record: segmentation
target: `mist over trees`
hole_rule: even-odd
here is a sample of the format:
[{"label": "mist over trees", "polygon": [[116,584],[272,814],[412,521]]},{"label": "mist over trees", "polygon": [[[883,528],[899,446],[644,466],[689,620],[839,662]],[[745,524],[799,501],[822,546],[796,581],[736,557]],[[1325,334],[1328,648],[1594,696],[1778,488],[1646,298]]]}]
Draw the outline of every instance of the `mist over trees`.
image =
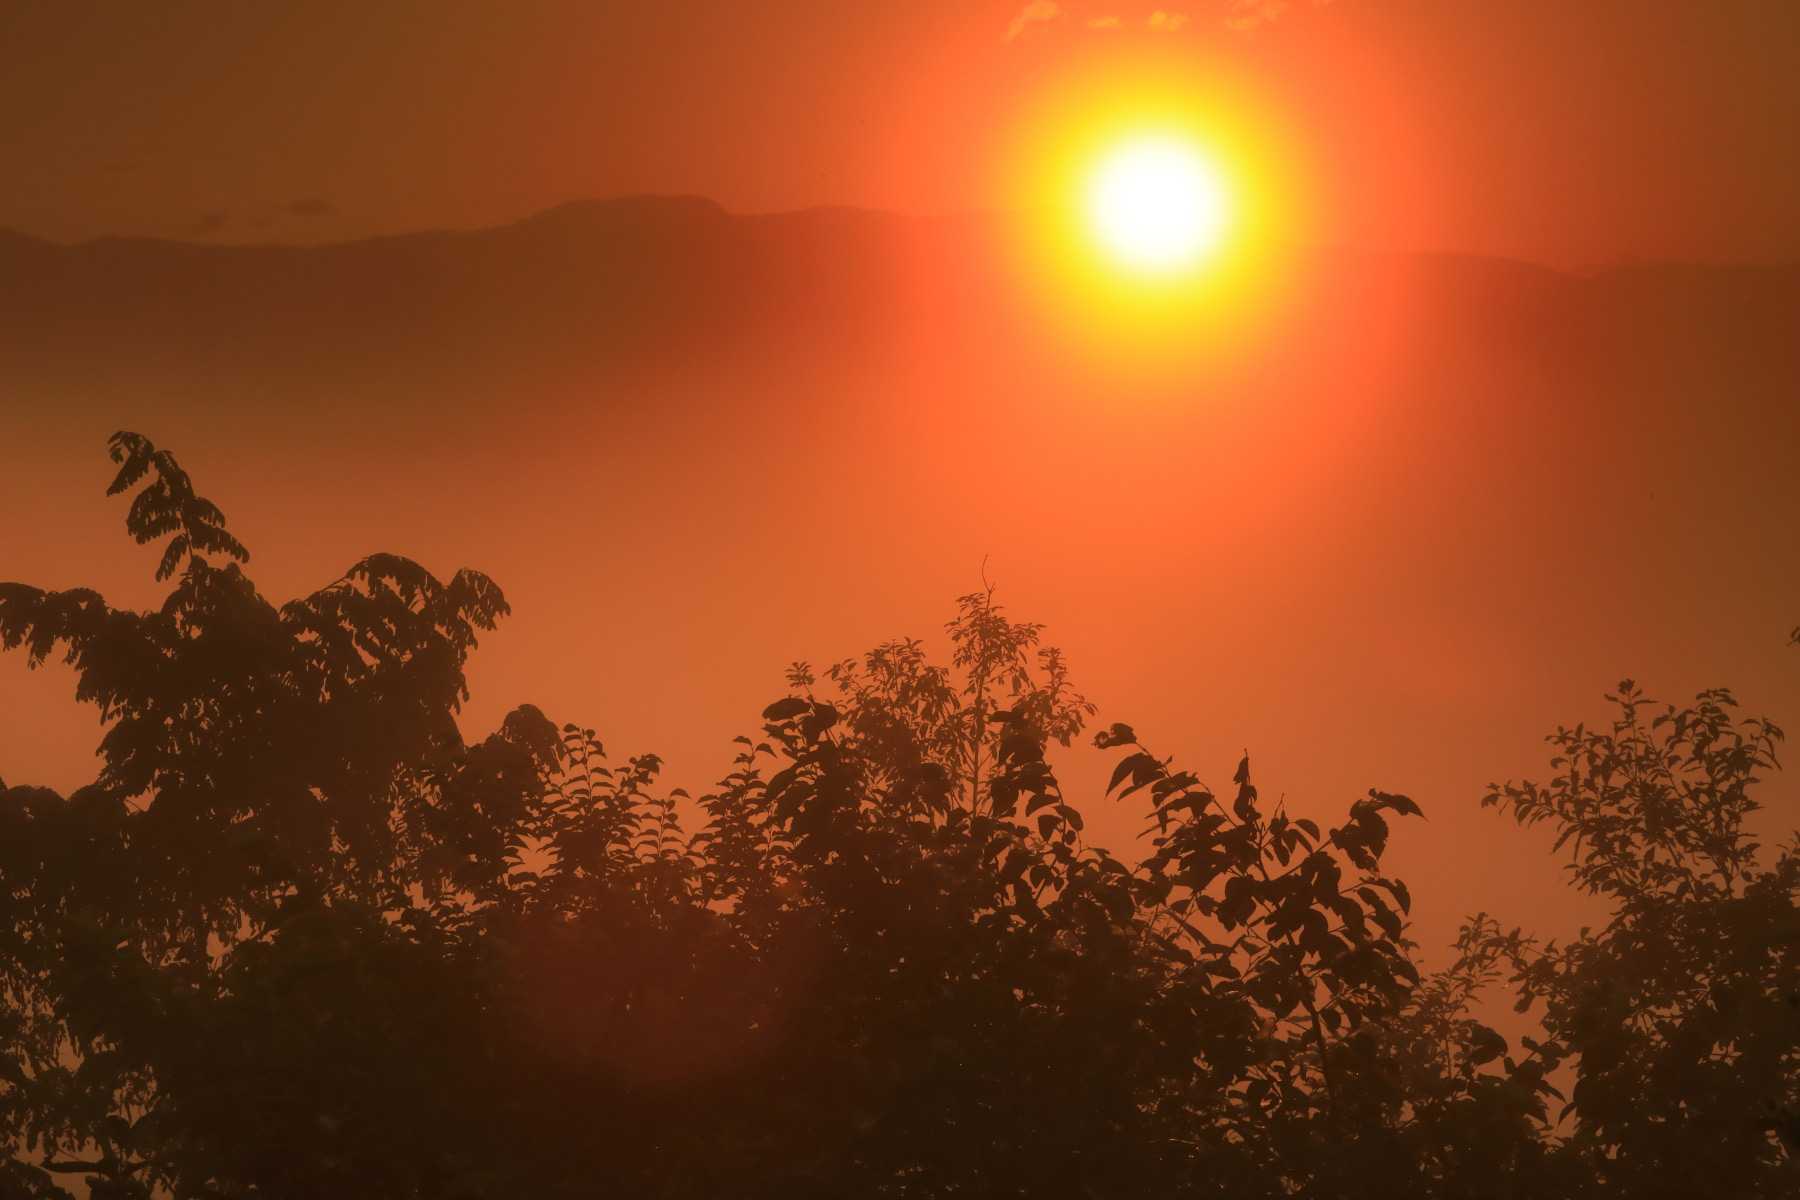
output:
[{"label": "mist over trees", "polygon": [[[374,554],[308,597],[271,605],[243,569],[250,555],[168,452],[125,432],[110,442],[130,535],[157,548],[169,598],[154,612],[114,610],[95,592],[0,584],[0,642],[34,662],[65,659],[104,722],[97,779],[73,793],[0,785],[0,1196],[54,1197],[81,1179],[94,1197],[1041,1197],[1773,1197],[1800,1193],[1800,841],[1760,848],[1744,825],[1783,735],[1718,689],[1669,707],[1622,683],[1609,721],[1552,733],[1548,781],[1496,784],[1483,803],[1556,830],[1572,886],[1606,904],[1608,923],[1558,945],[1480,913],[1465,924],[1450,966],[1424,974],[1406,924],[1415,899],[1381,859],[1420,808],[1407,796],[1372,789],[1325,827],[1265,798],[1247,754],[1218,793],[1117,722],[1099,729],[1062,656],[982,591],[959,600],[946,664],[904,639],[818,671],[798,663],[714,790],[695,797],[661,787],[656,755],[609,756],[598,733],[522,705],[479,742],[458,729],[468,655],[509,610],[497,583],[466,569],[443,581],[402,556]],[[1118,755],[1106,798],[1144,811],[1146,854],[1129,862],[1084,841],[1082,804],[1063,794],[1047,754],[1087,736]],[[1500,990],[1541,1027],[1514,1045],[1473,1013]]]}]

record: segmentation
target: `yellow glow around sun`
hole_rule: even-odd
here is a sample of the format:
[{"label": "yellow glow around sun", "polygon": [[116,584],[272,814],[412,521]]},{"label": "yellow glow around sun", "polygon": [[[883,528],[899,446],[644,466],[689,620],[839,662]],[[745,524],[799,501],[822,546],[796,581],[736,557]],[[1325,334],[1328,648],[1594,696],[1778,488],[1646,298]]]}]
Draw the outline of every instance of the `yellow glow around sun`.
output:
[{"label": "yellow glow around sun", "polygon": [[995,193],[1008,217],[1016,275],[1025,301],[1040,313],[1053,343],[1102,357],[1109,370],[1154,371],[1234,357],[1258,337],[1293,292],[1294,247],[1305,239],[1302,139],[1259,85],[1231,63],[1135,50],[1079,61],[1043,75],[1020,102],[1017,119],[995,159]]},{"label": "yellow glow around sun", "polygon": [[1129,270],[1164,274],[1190,267],[1218,248],[1228,220],[1228,198],[1219,172],[1195,145],[1175,136],[1138,135],[1109,150],[1095,167],[1086,192],[1087,215],[1102,246]]}]

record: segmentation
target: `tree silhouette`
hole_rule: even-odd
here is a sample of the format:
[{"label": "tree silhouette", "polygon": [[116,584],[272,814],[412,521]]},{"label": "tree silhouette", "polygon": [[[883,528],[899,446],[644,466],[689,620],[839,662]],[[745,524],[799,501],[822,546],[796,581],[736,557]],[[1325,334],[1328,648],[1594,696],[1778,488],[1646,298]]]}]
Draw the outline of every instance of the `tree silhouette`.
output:
[{"label": "tree silhouette", "polygon": [[1609,729],[1561,728],[1552,736],[1554,779],[1494,787],[1483,803],[1508,809],[1521,823],[1552,822],[1572,858],[1567,867],[1578,889],[1611,902],[1611,920],[1560,947],[1477,925],[1466,933],[1511,964],[1521,1012],[1541,1001],[1550,1042],[1530,1046],[1552,1064],[1575,1055],[1580,1071],[1565,1112],[1575,1118],[1570,1148],[1591,1166],[1602,1194],[1624,1196],[1783,1195],[1799,1190],[1793,1115],[1800,1105],[1800,839],[1792,840],[1766,868],[1743,822],[1760,807],[1750,794],[1760,772],[1774,767],[1782,730],[1763,718],[1737,718],[1729,691],[1703,691],[1690,707],[1657,706],[1626,679],[1612,698],[1620,712]]},{"label": "tree silhouette", "polygon": [[[0,784],[0,1133],[13,1147],[0,1194],[55,1197],[79,1174],[95,1196],[315,1197],[716,1196],[1385,1197],[1651,1195],[1659,1180],[1728,1179],[1761,1196],[1787,1185],[1795,1094],[1791,1035],[1793,855],[1759,873],[1735,834],[1773,729],[1731,726],[1716,695],[1660,744],[1620,729],[1582,754],[1691,757],[1589,804],[1597,769],[1504,793],[1523,819],[1557,813],[1614,856],[1580,879],[1609,890],[1629,915],[1573,955],[1475,921],[1448,970],[1421,977],[1406,935],[1409,889],[1381,870],[1392,817],[1420,814],[1410,798],[1371,790],[1330,830],[1261,799],[1246,755],[1221,795],[1114,723],[1093,740],[1120,753],[1107,793],[1145,805],[1149,854],[1131,864],[1090,843],[1047,758],[1094,715],[1038,626],[1011,620],[987,590],[959,600],[945,666],[905,639],[816,673],[801,662],[719,786],[697,798],[661,788],[656,755],[610,759],[596,733],[521,705],[479,742],[458,729],[467,657],[508,609],[497,585],[471,570],[443,582],[409,559],[375,554],[313,594],[275,608],[242,571],[249,554],[166,451],[126,433],[111,442],[133,537],[161,544],[170,597],[154,612],[114,610],[96,593],[0,585],[0,642],[38,664],[59,653],[105,721],[98,778],[71,795]],[[1545,1006],[1549,1037],[1518,1062],[1469,1006],[1506,969]],[[1572,1135],[1558,1135],[1550,1074],[1567,1059],[1579,1068]],[[1734,1091],[1716,1066],[1724,1044],[1747,1073]],[[1589,993],[1626,979],[1639,991],[1601,1005]],[[1682,1095],[1681,1115],[1645,1098]]]}]

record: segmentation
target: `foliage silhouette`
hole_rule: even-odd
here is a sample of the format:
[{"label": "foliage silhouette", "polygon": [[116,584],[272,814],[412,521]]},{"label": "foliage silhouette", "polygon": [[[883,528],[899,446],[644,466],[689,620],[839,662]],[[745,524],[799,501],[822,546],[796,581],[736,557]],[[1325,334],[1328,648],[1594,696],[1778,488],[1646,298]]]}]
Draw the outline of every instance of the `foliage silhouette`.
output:
[{"label": "foliage silhouette", "polygon": [[[134,538],[163,542],[157,577],[176,580],[160,610],[116,611],[94,593],[0,585],[0,642],[38,664],[60,653],[106,724],[97,780],[69,796],[0,784],[0,1133],[12,1147],[0,1194],[52,1198],[76,1175],[99,1197],[858,1196],[1480,1197],[1670,1195],[1679,1182],[1730,1180],[1741,1196],[1787,1194],[1794,1175],[1794,854],[1761,871],[1737,824],[1778,734],[1765,723],[1732,724],[1723,692],[1641,728],[1635,690],[1611,734],[1558,734],[1578,771],[1490,796],[1525,819],[1557,818],[1585,850],[1576,881],[1620,906],[1611,927],[1560,951],[1476,918],[1447,970],[1421,977],[1406,933],[1409,889],[1381,871],[1391,818],[1421,815],[1410,798],[1372,790],[1331,830],[1262,801],[1245,755],[1222,797],[1115,723],[1093,740],[1120,753],[1107,793],[1147,807],[1149,854],[1133,865],[1090,843],[1046,756],[1095,715],[1038,626],[1011,621],[987,590],[960,599],[944,667],[916,641],[895,641],[818,674],[801,662],[717,788],[700,797],[660,789],[655,755],[610,759],[595,732],[521,706],[475,743],[457,727],[467,656],[509,610],[495,583],[466,569],[444,583],[407,558],[372,555],[314,594],[275,608],[241,570],[249,555],[167,452],[125,433],[111,441]],[[1548,1036],[1519,1060],[1470,1007],[1509,968],[1525,1002],[1543,1000]],[[1563,1063],[1579,1072],[1566,1137],[1549,1105]]]},{"label": "foliage silhouette", "polygon": [[1626,679],[1612,698],[1620,713],[1609,729],[1561,728],[1550,738],[1556,775],[1547,786],[1529,782],[1493,788],[1483,802],[1510,810],[1521,823],[1554,822],[1576,887],[1611,902],[1611,919],[1600,932],[1585,929],[1568,945],[1544,944],[1478,921],[1464,933],[1511,967],[1521,1012],[1540,1002],[1549,1042],[1526,1044],[1550,1065],[1577,1055],[1581,1069],[1564,1113],[1575,1117],[1569,1148],[1590,1166],[1606,1194],[1657,1197],[1800,1193],[1793,1155],[1800,1146],[1800,942],[1800,837],[1763,868],[1745,821],[1759,806],[1749,793],[1760,772],[1775,766],[1782,731],[1766,719],[1736,717],[1736,700],[1725,690],[1704,691],[1690,707],[1656,706]]}]

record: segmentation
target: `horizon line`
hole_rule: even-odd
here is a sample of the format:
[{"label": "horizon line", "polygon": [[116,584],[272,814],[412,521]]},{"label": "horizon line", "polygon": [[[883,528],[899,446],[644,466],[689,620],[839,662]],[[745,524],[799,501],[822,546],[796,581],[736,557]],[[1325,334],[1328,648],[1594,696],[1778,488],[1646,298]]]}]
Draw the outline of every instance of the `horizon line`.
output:
[{"label": "horizon line", "polygon": [[[476,236],[514,230],[563,211],[631,204],[695,205],[727,219],[746,220],[847,215],[911,222],[979,222],[999,220],[1019,210],[994,208],[918,211],[844,203],[824,203],[777,209],[734,209],[707,195],[683,192],[628,192],[605,195],[576,196],[505,220],[465,226],[433,226],[312,241],[223,240],[191,235],[104,233],[68,241],[0,225],[0,236],[66,251],[107,244],[128,243],[219,251],[315,251],[418,238]],[[1523,265],[1577,278],[1637,267],[1695,267],[1717,269],[1780,269],[1800,267],[1800,256],[1761,258],[1713,258],[1627,254],[1567,266],[1519,254],[1455,247],[1376,247],[1340,242],[1312,242],[1295,247],[1302,253],[1399,258],[1447,258]]]}]

